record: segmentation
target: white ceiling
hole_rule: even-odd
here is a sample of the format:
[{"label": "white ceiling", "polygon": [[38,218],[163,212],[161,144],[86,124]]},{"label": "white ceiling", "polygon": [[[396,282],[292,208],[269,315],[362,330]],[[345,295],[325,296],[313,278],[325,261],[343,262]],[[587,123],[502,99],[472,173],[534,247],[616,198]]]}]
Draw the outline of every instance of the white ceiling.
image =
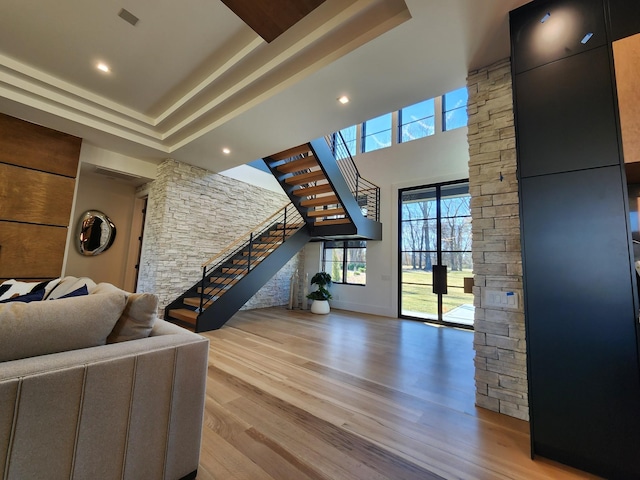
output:
[{"label": "white ceiling", "polygon": [[[239,165],[464,85],[467,71],[487,65],[509,55],[508,12],[529,0],[329,0],[269,45],[218,0],[60,0],[52,3],[35,0],[1,0],[0,5],[0,111],[79,136],[96,146],[155,162],[171,158],[217,171]],[[117,16],[123,7],[141,20],[134,27]],[[100,60],[113,69],[106,75],[94,68]],[[352,101],[343,107],[335,99],[347,93]],[[222,155],[221,147],[230,147],[232,154]]]}]

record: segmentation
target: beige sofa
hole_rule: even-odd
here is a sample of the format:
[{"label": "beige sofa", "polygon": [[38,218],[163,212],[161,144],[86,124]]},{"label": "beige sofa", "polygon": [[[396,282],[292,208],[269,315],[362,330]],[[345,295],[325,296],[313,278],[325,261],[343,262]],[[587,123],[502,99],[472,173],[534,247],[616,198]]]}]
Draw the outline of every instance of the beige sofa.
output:
[{"label": "beige sofa", "polygon": [[[104,344],[118,321],[136,308],[131,306],[133,296],[112,288],[83,297],[19,304],[0,305],[0,446],[0,477],[4,479],[168,479],[195,478],[199,460],[207,369],[208,339],[156,318],[148,337],[108,344]],[[16,352],[28,358],[7,359]],[[76,349],[84,341],[95,345]],[[43,347],[58,353],[41,353]]]}]

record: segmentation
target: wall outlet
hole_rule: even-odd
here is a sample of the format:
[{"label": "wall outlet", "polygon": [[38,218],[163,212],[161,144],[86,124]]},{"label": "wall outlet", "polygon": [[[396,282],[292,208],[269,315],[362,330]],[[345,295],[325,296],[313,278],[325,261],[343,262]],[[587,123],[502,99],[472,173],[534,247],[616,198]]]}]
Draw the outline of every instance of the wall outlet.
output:
[{"label": "wall outlet", "polygon": [[510,291],[506,291],[484,290],[484,307],[506,308],[511,309],[517,309],[519,305],[519,297],[517,292]]}]

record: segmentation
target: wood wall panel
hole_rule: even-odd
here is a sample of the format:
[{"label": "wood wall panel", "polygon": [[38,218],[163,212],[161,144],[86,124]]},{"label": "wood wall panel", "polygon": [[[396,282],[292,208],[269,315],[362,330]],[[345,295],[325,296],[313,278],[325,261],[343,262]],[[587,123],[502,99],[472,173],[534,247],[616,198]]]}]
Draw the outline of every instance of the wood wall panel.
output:
[{"label": "wood wall panel", "polygon": [[0,221],[0,277],[5,278],[32,279],[51,278],[59,277],[61,273],[66,242],[67,229],[63,227],[47,226],[13,222]]},{"label": "wood wall panel", "polygon": [[0,162],[16,165],[75,178],[77,171],[81,142],[80,138],[20,120],[0,113]]},{"label": "wood wall panel", "polygon": [[60,277],[62,270],[67,234],[74,194],[81,142],[79,138],[8,116],[0,114],[0,279],[12,278],[26,280]]},{"label": "wood wall panel", "polygon": [[75,183],[74,179],[58,175],[54,175],[11,165],[0,164],[0,219],[32,223],[61,226],[66,227],[69,223]]},{"label": "wood wall panel", "polygon": [[613,47],[616,78],[624,158],[625,163],[640,162],[640,89],[638,89],[638,75],[640,71],[640,33],[636,35],[614,42]]}]

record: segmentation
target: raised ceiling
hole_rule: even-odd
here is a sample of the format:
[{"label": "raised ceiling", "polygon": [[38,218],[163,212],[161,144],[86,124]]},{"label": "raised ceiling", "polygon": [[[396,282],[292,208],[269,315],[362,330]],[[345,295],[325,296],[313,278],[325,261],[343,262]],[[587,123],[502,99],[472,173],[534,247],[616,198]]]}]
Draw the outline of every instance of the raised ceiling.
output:
[{"label": "raised ceiling", "polygon": [[[308,5],[322,3],[268,44],[220,0],[147,1],[63,0],[54,3],[31,0],[3,0],[0,4],[0,111],[82,137],[94,145],[151,161],[171,158],[218,171],[264,156],[371,117],[464,85],[467,71],[508,56],[508,12],[527,0],[300,0]],[[117,14],[124,8],[140,20],[133,26]],[[338,104],[335,98],[346,93],[353,99],[346,107]],[[112,71],[106,75],[95,68],[99,61],[108,64]],[[229,156],[220,152],[225,145],[233,150]]]}]

